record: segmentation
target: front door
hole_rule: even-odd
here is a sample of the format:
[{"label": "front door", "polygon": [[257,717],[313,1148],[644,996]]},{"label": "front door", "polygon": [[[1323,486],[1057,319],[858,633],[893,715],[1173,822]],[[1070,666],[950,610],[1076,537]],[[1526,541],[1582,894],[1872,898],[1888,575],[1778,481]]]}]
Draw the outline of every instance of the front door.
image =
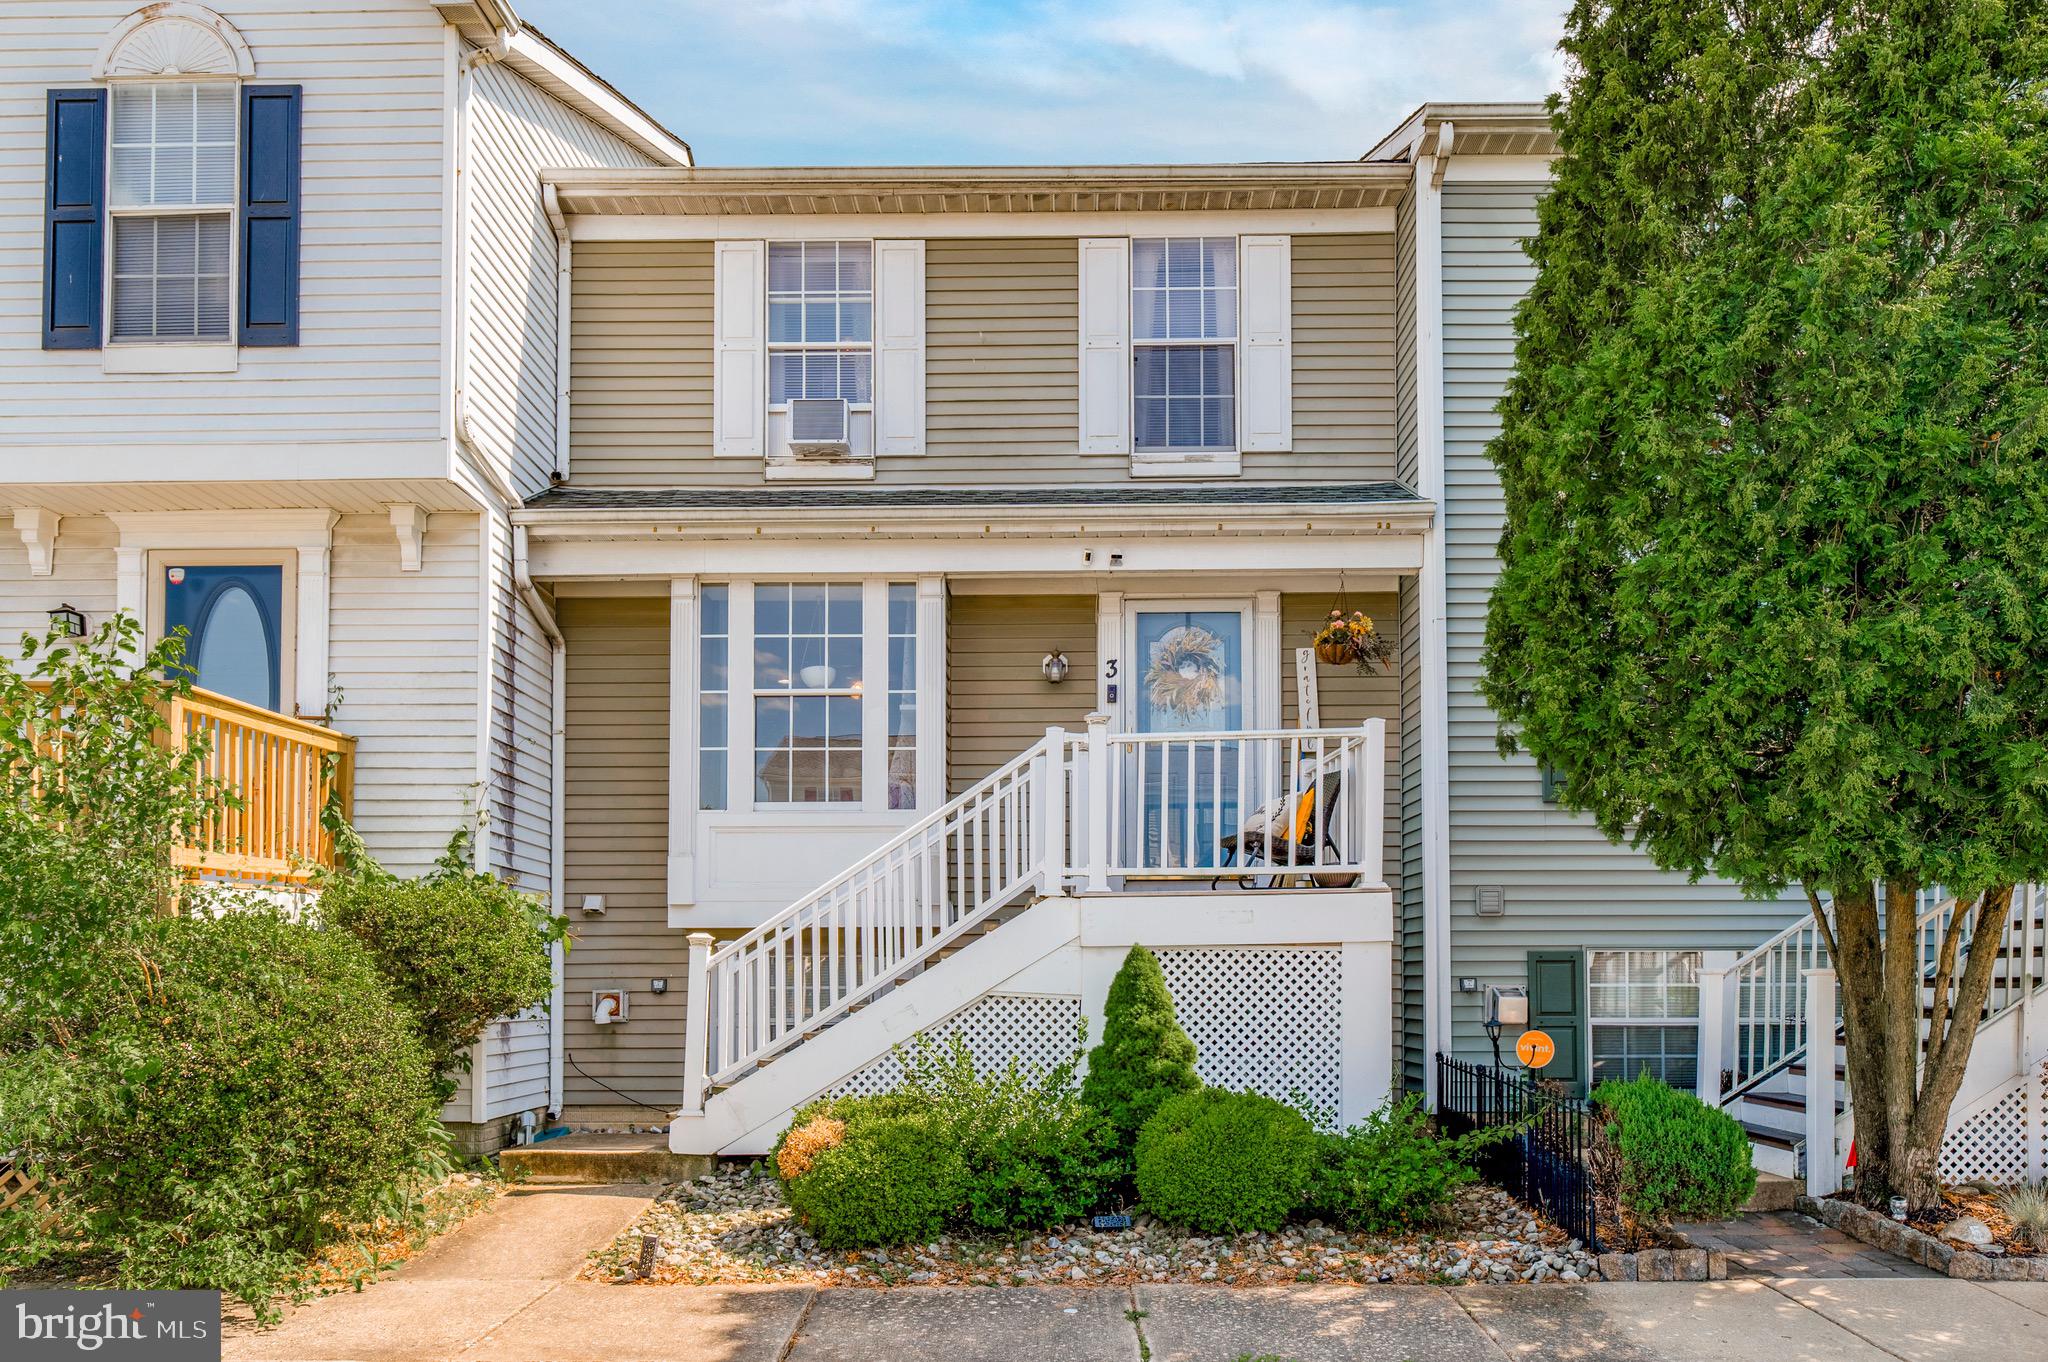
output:
[{"label": "front door", "polygon": [[184,630],[183,668],[195,685],[276,712],[282,701],[284,571],[282,565],[274,564],[165,564],[161,578],[163,635]]},{"label": "front door", "polygon": [[1212,868],[1218,864],[1219,837],[1238,828],[1240,762],[1233,742],[1199,740],[1202,734],[1242,731],[1250,708],[1245,654],[1250,612],[1245,608],[1139,608],[1132,612],[1128,656],[1134,661],[1130,707],[1136,733],[1159,735],[1158,741],[1135,746],[1125,788],[1135,791],[1125,829],[1143,859],[1136,864],[1169,872]]},{"label": "front door", "polygon": [[[1584,954],[1580,950],[1528,952],[1527,965],[1530,1028],[1547,1032],[1555,1044],[1555,1056],[1547,1066],[1530,1074],[1532,1078],[1564,1084],[1574,1095],[1583,1095],[1585,1085],[1586,1013]],[[1515,1038],[1503,1035],[1504,1046]]]}]

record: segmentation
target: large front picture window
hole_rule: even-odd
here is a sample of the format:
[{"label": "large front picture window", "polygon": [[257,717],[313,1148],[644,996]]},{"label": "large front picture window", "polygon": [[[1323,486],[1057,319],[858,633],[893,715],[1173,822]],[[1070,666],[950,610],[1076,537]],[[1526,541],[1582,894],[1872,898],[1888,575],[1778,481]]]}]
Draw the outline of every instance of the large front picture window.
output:
[{"label": "large front picture window", "polygon": [[234,210],[238,86],[222,81],[120,82],[111,91],[110,175],[113,239],[112,262],[112,338],[117,341],[224,341],[229,337],[232,216]]},{"label": "large front picture window", "polygon": [[858,583],[757,583],[754,589],[754,738],[755,802],[764,804],[859,803],[863,796],[863,587]]},{"label": "large front picture window", "polygon": [[1226,451],[1236,449],[1237,242],[1234,237],[1136,238],[1131,247],[1133,378],[1133,429],[1136,448],[1141,451]]}]

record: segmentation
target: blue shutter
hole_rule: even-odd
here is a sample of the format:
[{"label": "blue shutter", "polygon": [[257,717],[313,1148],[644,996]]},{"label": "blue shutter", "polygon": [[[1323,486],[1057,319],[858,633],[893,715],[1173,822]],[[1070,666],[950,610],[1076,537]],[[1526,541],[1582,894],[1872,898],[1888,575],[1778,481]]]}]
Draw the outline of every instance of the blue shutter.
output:
[{"label": "blue shutter", "polygon": [[246,346],[295,346],[298,342],[299,298],[299,231],[301,147],[301,86],[244,86],[242,110],[240,196],[241,222],[239,344]]},{"label": "blue shutter", "polygon": [[105,168],[107,94],[104,89],[49,90],[47,106],[47,175],[43,339],[44,349],[95,349],[101,346],[106,183]]}]

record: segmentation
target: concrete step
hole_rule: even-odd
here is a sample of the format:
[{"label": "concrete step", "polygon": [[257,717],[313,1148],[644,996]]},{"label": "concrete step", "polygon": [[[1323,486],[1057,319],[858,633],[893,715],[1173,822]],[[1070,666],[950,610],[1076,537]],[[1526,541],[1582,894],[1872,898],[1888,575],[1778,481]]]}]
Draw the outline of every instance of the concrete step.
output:
[{"label": "concrete step", "polygon": [[1805,1189],[1797,1179],[1768,1172],[1760,1172],[1752,1197],[1740,1209],[1747,1213],[1762,1213],[1792,1210],[1796,1198]]},{"label": "concrete step", "polygon": [[683,1181],[714,1170],[717,1161],[711,1155],[686,1155],[671,1153],[666,1135],[647,1134],[613,1135],[577,1134],[510,1148],[500,1152],[500,1162],[507,1175],[536,1184],[604,1184]]}]

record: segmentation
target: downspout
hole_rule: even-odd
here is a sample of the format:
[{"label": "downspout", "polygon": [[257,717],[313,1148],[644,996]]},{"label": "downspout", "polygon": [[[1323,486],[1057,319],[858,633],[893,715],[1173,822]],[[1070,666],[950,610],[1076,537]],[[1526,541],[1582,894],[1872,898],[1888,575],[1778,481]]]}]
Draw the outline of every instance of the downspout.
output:
[{"label": "downspout", "polygon": [[[531,575],[527,527],[513,526],[513,573],[515,587],[550,643],[551,685],[549,836],[549,909],[557,918],[565,915],[565,865],[564,842],[565,806],[566,640],[552,611]],[[551,948],[552,985],[548,1021],[549,1069],[549,1112],[559,1116],[564,1098],[565,945],[558,943]]]},{"label": "downspout", "polygon": [[573,255],[566,218],[561,208],[556,185],[543,183],[543,206],[555,234],[557,249],[555,443],[553,477],[556,482],[566,481],[569,473],[570,454],[572,269]]}]

